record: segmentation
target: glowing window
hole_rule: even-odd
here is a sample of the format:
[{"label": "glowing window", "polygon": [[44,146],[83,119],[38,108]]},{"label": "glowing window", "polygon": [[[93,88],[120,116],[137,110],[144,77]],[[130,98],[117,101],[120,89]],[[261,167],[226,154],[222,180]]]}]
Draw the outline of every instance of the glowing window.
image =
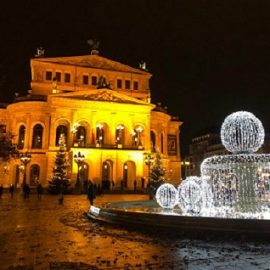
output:
[{"label": "glowing window", "polygon": [[42,147],[42,140],[43,132],[43,128],[40,124],[36,124],[34,127],[33,131],[32,144],[32,148],[39,149],[43,148]]}]

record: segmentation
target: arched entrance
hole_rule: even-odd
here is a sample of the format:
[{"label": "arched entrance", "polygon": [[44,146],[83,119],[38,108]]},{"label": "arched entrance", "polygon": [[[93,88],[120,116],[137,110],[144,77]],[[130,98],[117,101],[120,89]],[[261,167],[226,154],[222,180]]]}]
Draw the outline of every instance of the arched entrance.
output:
[{"label": "arched entrance", "polygon": [[112,161],[108,160],[107,160],[103,162],[102,167],[102,188],[105,190],[109,190],[110,188],[111,183],[112,179],[112,168],[113,166]]},{"label": "arched entrance", "polygon": [[32,186],[37,185],[40,180],[39,178],[40,176],[40,166],[36,164],[32,164],[34,165],[31,165],[30,170],[30,185]]},{"label": "arched entrance", "polygon": [[130,189],[134,188],[134,182],[136,179],[136,167],[135,162],[131,161],[126,161],[123,166],[123,180],[124,188],[128,188]]}]

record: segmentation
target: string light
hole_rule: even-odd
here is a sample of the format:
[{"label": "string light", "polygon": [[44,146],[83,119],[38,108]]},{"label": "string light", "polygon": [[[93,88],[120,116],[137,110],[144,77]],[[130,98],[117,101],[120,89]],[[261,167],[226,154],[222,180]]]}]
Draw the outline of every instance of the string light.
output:
[{"label": "string light", "polygon": [[157,189],[156,196],[157,203],[163,208],[168,209],[172,209],[177,204],[178,194],[177,189],[171,184],[166,183],[164,184],[163,184]]},{"label": "string light", "polygon": [[204,160],[201,165],[201,176],[210,180],[211,185],[213,192],[213,206],[215,211],[224,216],[241,216],[250,217],[259,213],[263,215],[266,208],[263,206],[269,205],[270,193],[270,154],[254,154],[260,148],[263,143],[265,134],[263,126],[260,120],[251,113],[245,111],[241,111],[229,115],[224,121],[221,128],[221,139],[223,144],[227,150],[233,153],[231,155],[217,156],[210,157]]},{"label": "string light", "polygon": [[182,182],[178,188],[178,203],[183,213],[198,213],[201,211],[202,203],[202,193],[200,187],[200,178],[195,176],[192,176],[188,177],[183,181]]},{"label": "string light", "polygon": [[253,115],[252,113],[244,111],[240,111],[230,114],[232,115],[227,116],[222,125],[221,130],[221,140],[226,149],[230,152],[235,153],[249,153],[256,152],[260,148],[264,141],[265,134],[263,126],[260,120]]}]

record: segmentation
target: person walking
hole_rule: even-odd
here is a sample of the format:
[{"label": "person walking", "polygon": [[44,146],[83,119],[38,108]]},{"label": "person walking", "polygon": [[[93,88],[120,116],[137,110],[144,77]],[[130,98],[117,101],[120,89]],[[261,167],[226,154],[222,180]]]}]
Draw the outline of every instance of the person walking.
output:
[{"label": "person walking", "polygon": [[30,196],[30,187],[27,183],[25,186],[25,191],[26,195],[25,193],[25,198],[29,198]]},{"label": "person walking", "polygon": [[11,198],[13,198],[14,190],[14,186],[15,185],[11,184],[9,190]]},{"label": "person walking", "polygon": [[138,190],[137,189],[137,182],[135,178],[134,183],[134,191]]},{"label": "person walking", "polygon": [[141,187],[143,191],[145,187],[145,178],[143,177],[141,177]]},{"label": "person walking", "polygon": [[38,199],[40,200],[43,193],[43,188],[41,184],[39,183],[37,187],[37,191]]},{"label": "person walking", "polygon": [[3,185],[1,183],[0,188],[0,200],[2,198],[3,190]]},{"label": "person walking", "polygon": [[111,186],[112,188],[110,189],[114,190],[114,188],[115,184],[113,180],[111,182]]},{"label": "person walking", "polygon": [[94,186],[92,182],[90,182],[88,187],[88,191],[87,195],[89,202],[90,200],[90,205],[93,205],[94,204],[94,200],[96,196],[95,195],[95,190]]}]

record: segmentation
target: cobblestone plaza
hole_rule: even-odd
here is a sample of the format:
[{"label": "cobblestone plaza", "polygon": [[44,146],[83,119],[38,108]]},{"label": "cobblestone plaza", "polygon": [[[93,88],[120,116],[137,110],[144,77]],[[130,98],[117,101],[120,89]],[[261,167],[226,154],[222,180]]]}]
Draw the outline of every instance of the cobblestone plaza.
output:
[{"label": "cobblestone plaza", "polygon": [[[183,234],[170,232],[150,231],[143,228],[129,228],[113,225],[99,224],[88,219],[85,214],[89,207],[89,203],[84,195],[77,196],[73,195],[65,195],[64,205],[58,205],[58,196],[45,195],[39,201],[35,193],[31,195],[29,200],[24,200],[22,195],[17,192],[12,200],[9,195],[5,193],[0,202],[0,269],[108,269],[235,269],[270,269],[269,257],[270,251],[270,245],[263,243],[255,243],[244,240],[240,241],[212,240],[214,239],[196,240],[192,237],[187,237]],[[105,195],[97,198],[95,202],[97,206],[107,201],[126,201],[147,199],[147,195]]]}]

